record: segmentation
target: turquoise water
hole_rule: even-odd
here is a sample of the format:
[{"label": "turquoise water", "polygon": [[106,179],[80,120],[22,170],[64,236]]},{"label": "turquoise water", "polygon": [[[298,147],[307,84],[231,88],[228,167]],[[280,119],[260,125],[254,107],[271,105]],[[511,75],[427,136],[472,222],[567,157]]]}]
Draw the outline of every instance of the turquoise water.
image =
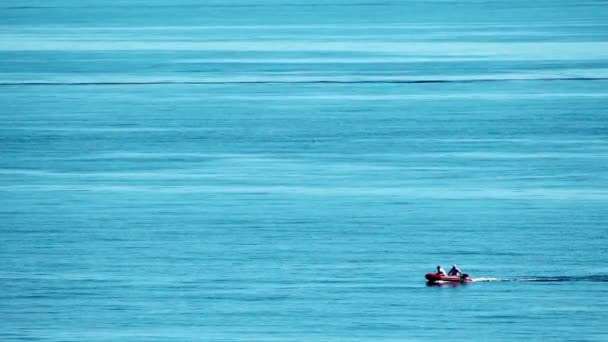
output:
[{"label": "turquoise water", "polygon": [[[0,262],[0,339],[4,341],[418,341],[448,337],[453,340],[606,340],[608,316],[608,116],[608,3],[600,1],[296,1],[77,1],[4,1],[0,7],[0,114]],[[453,262],[478,281],[462,286],[425,286],[424,275],[440,264],[447,269]]]}]

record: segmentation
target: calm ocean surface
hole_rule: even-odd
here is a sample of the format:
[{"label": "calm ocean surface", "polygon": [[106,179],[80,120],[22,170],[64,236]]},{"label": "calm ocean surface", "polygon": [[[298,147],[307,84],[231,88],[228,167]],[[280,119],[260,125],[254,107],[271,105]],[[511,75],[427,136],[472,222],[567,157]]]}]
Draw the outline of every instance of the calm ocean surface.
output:
[{"label": "calm ocean surface", "polygon": [[[0,9],[0,341],[307,341],[550,340],[607,341],[608,333],[608,1],[491,1],[228,0],[40,1],[3,0]],[[454,287],[425,286],[424,274],[455,263],[479,282]]]}]

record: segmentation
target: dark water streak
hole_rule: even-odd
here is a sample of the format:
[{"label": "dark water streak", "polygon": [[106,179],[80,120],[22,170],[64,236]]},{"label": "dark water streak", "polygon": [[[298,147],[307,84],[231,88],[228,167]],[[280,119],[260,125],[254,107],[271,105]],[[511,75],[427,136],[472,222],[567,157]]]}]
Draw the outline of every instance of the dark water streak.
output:
[{"label": "dark water streak", "polygon": [[27,86],[81,86],[128,85],[202,85],[225,84],[415,84],[438,83],[473,83],[496,82],[557,81],[599,81],[608,80],[608,78],[600,77],[572,77],[568,78],[562,77],[553,77],[549,78],[518,78],[496,79],[467,79],[451,80],[443,79],[415,80],[351,80],[313,80],[291,81],[274,80],[262,81],[143,81],[107,82],[4,82],[0,82],[0,86],[16,86],[20,85]]}]

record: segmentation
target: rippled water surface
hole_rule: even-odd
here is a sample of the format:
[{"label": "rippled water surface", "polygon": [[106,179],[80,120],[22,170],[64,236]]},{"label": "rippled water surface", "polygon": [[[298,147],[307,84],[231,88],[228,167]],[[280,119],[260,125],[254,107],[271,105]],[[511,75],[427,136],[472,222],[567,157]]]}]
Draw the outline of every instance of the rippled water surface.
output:
[{"label": "rippled water surface", "polygon": [[[608,340],[608,209],[608,4],[604,1],[302,1],[298,0],[222,1],[10,1],[0,4],[0,242],[0,339],[4,341],[423,341],[448,337],[453,340]],[[478,281],[463,286],[425,286],[424,274],[455,263]]]}]

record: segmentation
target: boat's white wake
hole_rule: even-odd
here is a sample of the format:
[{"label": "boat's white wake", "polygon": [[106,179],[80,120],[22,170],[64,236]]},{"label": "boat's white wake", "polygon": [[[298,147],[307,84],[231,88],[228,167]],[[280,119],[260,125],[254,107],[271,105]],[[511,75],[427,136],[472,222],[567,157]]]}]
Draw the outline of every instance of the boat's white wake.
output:
[{"label": "boat's white wake", "polygon": [[473,278],[472,281],[475,282],[493,282],[502,281],[506,281],[509,279],[504,279],[492,277],[484,277],[480,278]]},{"label": "boat's white wake", "polygon": [[589,276],[557,276],[535,277],[509,278],[482,277],[472,279],[473,282],[498,282],[503,281],[526,282],[571,282],[575,281],[598,282],[608,282],[608,275],[591,275]]}]

